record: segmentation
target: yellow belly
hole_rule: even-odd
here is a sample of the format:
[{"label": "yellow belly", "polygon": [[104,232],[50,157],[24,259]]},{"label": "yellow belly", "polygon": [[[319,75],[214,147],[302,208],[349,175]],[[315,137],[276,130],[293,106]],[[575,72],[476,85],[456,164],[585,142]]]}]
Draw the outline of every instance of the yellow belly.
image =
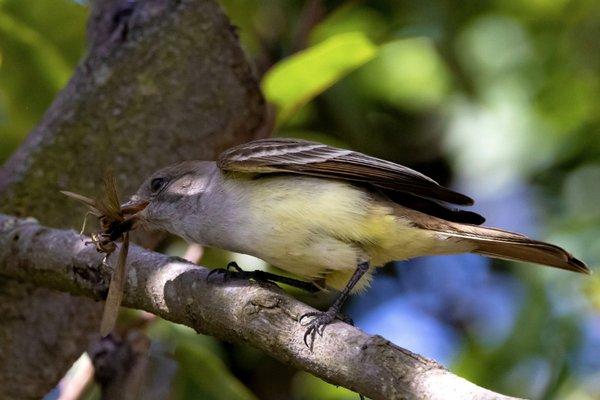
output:
[{"label": "yellow belly", "polygon": [[[449,253],[459,251],[456,244],[425,230],[414,227],[402,216],[401,207],[377,195],[342,181],[288,175],[258,179],[244,183],[257,186],[251,192],[257,194],[247,199],[248,215],[253,216],[247,222],[261,229],[253,229],[257,233],[255,238],[243,238],[250,245],[247,252],[300,277],[311,280],[325,279],[327,285],[336,289],[343,288],[354,271],[359,261],[368,260],[372,266],[381,266],[389,261],[406,259],[423,255]],[[357,290],[367,286],[370,279],[370,273],[357,284]]]}]

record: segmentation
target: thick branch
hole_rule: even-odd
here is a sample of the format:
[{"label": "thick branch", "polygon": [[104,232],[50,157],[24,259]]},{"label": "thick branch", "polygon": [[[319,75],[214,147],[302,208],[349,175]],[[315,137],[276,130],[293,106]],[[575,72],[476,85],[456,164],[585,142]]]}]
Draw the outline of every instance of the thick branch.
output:
[{"label": "thick branch", "polygon": [[[148,311],[171,321],[189,326],[200,332],[233,342],[249,344],[282,361],[307,371],[331,383],[349,388],[374,399],[481,399],[513,399],[479,387],[451,373],[438,363],[396,346],[380,336],[370,336],[356,328],[341,322],[335,323],[327,327],[323,336],[318,338],[313,353],[303,343],[304,328],[297,321],[298,316],[311,310],[308,306],[288,296],[280,289],[237,280],[225,282],[216,277],[207,282],[207,269],[177,258],[169,257],[134,246],[130,251],[125,302],[127,306]],[[45,228],[32,221],[0,215],[0,274],[41,286],[97,299],[106,286],[105,276],[110,272],[101,270],[101,257],[92,246],[85,246],[81,237],[72,231]]]}]

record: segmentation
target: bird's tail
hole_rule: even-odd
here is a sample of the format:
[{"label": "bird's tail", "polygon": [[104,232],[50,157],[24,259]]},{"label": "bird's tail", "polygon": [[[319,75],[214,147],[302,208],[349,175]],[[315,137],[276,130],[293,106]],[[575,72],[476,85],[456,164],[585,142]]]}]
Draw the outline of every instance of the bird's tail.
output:
[{"label": "bird's tail", "polygon": [[446,235],[470,242],[475,247],[472,252],[495,258],[530,262],[554,267],[581,273],[591,274],[585,263],[579,260],[560,247],[555,245],[531,239],[523,235],[498,229],[464,224],[452,224],[452,231],[439,232]]}]

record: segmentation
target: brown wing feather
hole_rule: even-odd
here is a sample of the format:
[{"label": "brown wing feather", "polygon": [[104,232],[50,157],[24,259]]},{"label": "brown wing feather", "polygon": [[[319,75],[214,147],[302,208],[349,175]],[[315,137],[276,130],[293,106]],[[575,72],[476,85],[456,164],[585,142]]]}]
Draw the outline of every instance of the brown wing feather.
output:
[{"label": "brown wing feather", "polygon": [[221,170],[254,173],[270,173],[283,172],[333,178],[365,183],[381,189],[410,193],[414,195],[460,205],[473,205],[473,199],[442,186],[430,178],[407,167],[349,150],[339,149],[318,143],[294,139],[262,139],[234,147],[222,153],[217,160],[217,164]]}]

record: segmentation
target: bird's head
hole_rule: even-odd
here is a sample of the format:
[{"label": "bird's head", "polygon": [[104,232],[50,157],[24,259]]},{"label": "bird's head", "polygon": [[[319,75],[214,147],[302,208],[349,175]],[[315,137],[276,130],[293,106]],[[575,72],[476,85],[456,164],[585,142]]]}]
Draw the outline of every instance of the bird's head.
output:
[{"label": "bird's head", "polygon": [[212,173],[216,168],[214,162],[202,161],[185,161],[180,163],[163,168],[154,173],[145,180],[130,200],[121,206],[124,212],[137,215],[140,223],[149,227],[161,229],[178,234],[178,221],[187,218],[199,205],[199,198],[208,186]]}]

